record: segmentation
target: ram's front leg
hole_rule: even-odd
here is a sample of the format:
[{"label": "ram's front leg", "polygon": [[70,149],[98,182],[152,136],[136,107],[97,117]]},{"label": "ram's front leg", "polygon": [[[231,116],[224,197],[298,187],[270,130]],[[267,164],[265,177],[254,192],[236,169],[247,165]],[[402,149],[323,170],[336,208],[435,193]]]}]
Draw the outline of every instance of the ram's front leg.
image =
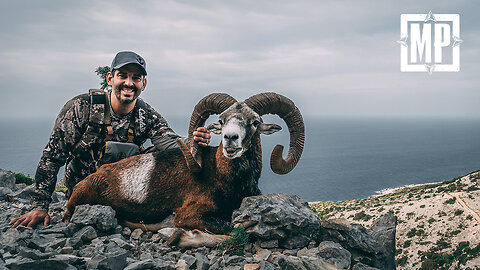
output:
[{"label": "ram's front leg", "polygon": [[94,186],[92,179],[99,176],[90,175],[83,180],[76,184],[68,201],[66,205],[66,210],[63,219],[64,222],[68,224],[70,220],[73,215],[76,205],[89,204],[96,204],[99,198],[99,189]]},{"label": "ram's front leg", "polygon": [[174,225],[179,228],[204,230],[205,231],[220,234],[230,233],[233,228],[230,221],[225,218],[219,216],[216,211],[216,207],[213,203],[207,202],[190,201],[185,203],[181,208],[177,210],[174,221]]}]

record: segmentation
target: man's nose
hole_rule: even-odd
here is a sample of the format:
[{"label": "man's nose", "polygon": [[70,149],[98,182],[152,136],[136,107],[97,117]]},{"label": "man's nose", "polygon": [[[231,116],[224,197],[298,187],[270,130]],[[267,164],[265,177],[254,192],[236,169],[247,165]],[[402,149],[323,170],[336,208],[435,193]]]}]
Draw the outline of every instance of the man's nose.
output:
[{"label": "man's nose", "polygon": [[133,83],[133,79],[131,77],[127,77],[125,80],[124,84],[127,86],[131,86],[135,85]]}]

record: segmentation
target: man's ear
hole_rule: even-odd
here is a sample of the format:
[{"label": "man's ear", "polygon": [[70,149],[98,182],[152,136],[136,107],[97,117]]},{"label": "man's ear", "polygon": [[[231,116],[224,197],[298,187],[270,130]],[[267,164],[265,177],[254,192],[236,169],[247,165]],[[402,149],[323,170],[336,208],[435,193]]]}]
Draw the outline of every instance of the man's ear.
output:
[{"label": "man's ear", "polygon": [[210,132],[212,132],[216,134],[221,134],[222,128],[221,124],[219,123],[214,123],[210,124],[207,128]]},{"label": "man's ear", "polygon": [[111,86],[112,86],[113,73],[112,72],[108,72],[106,76],[106,80],[108,85]]},{"label": "man's ear", "polygon": [[273,124],[269,124],[261,123],[257,128],[258,131],[262,134],[269,135],[281,130],[282,129],[279,125]]}]

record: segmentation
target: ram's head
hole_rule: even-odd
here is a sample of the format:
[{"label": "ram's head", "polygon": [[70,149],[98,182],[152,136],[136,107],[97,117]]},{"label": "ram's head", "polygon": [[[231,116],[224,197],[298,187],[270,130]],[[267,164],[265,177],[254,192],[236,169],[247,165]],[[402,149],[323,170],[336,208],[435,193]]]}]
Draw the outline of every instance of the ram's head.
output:
[{"label": "ram's head", "polygon": [[207,118],[212,114],[219,114],[219,122],[209,125],[208,129],[214,133],[222,135],[223,154],[228,158],[232,159],[240,157],[244,153],[251,147],[253,137],[259,134],[273,134],[282,128],[275,124],[264,124],[261,116],[267,114],[275,114],[284,120],[288,127],[290,134],[290,145],[287,158],[283,159],[283,145],[276,145],[271,155],[270,163],[273,171],[278,174],[285,174],[291,171],[296,165],[302,153],[304,145],[304,123],[300,112],[291,100],[283,96],[276,93],[263,93],[255,95],[242,102],[238,102],[232,97],[227,94],[220,93],[216,93],[207,96],[200,101],[196,106],[192,114],[189,130],[188,147],[180,145],[190,167],[193,171],[197,171],[201,169],[200,149],[196,143],[194,143],[192,133],[198,127],[204,125]]},{"label": "ram's head", "polygon": [[275,124],[265,124],[259,115],[247,105],[243,102],[237,102],[220,114],[218,122],[208,126],[208,130],[216,134],[221,134],[222,136],[223,153],[226,157],[231,159],[239,157],[251,147],[252,137],[257,133],[269,135],[281,130],[281,127]]}]

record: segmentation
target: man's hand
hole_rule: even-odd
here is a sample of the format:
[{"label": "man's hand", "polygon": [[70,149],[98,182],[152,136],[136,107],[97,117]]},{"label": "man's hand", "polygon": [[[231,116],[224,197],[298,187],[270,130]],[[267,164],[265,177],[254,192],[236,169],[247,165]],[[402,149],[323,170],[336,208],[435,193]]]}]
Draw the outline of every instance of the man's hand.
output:
[{"label": "man's hand", "polygon": [[40,210],[34,210],[32,211],[12,220],[11,220],[9,224],[16,228],[20,225],[32,228],[35,226],[39,223],[43,221],[44,226],[47,226],[50,222],[50,217],[46,211]]},{"label": "man's hand", "polygon": [[197,143],[201,146],[207,147],[209,143],[211,138],[210,131],[208,131],[206,127],[198,127],[196,131],[193,132],[194,140],[194,141],[199,142]]}]

